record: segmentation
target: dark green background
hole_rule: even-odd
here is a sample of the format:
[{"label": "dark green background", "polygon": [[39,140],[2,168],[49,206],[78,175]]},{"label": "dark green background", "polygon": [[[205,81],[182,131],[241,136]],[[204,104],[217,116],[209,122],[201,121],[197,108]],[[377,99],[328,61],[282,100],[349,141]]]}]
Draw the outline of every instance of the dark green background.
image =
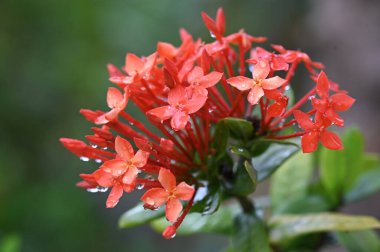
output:
[{"label": "dark green background", "polygon": [[[356,48],[348,48],[345,41],[324,41],[324,29],[331,29],[330,23],[323,22],[320,27],[318,22],[325,19],[323,8],[330,10],[329,1],[285,1],[264,0],[250,1],[227,0],[223,1],[127,0],[0,0],[0,194],[0,240],[20,240],[21,251],[218,251],[227,243],[226,239],[217,236],[201,235],[166,241],[146,226],[129,230],[119,230],[117,226],[118,217],[138,200],[139,195],[124,196],[121,203],[113,210],[104,209],[106,194],[90,194],[75,187],[79,173],[91,171],[92,164],[81,162],[62,147],[57,140],[62,136],[84,139],[84,135],[90,133],[90,124],[78,114],[80,108],[105,109],[105,95],[108,86],[106,64],[111,62],[121,67],[126,52],[133,52],[139,55],[147,55],[154,51],[158,40],[179,44],[178,29],[183,26],[195,36],[210,40],[209,35],[202,23],[199,13],[203,10],[214,16],[217,8],[223,5],[227,18],[227,32],[231,33],[242,27],[254,35],[268,36],[271,42],[281,43],[290,48],[301,48],[313,55],[315,59],[327,62],[327,66],[338,71],[331,74],[357,97],[363,96],[362,109],[354,109],[348,120],[348,125],[354,123],[365,128],[371,150],[378,150],[377,138],[373,139],[374,128],[365,124],[355,114],[373,109],[373,101],[379,97],[371,89],[376,78],[361,83],[362,87],[369,82],[366,93],[357,88],[351,77],[358,74],[340,68],[340,59],[334,53],[348,53]],[[369,10],[379,6],[373,1],[363,1]],[[330,12],[326,13],[339,21],[339,13]],[[378,122],[378,114],[367,115],[374,122]],[[355,9],[339,1],[335,2],[350,10]],[[367,27],[375,26],[370,20]],[[361,1],[346,1],[354,4]]]}]

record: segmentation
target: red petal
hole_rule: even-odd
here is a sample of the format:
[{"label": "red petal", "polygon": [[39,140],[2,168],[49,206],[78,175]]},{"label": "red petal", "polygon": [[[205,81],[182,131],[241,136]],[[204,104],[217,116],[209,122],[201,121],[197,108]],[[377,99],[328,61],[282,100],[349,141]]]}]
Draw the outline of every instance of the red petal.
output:
[{"label": "red petal", "polygon": [[140,72],[143,68],[144,67],[144,63],[139,57],[134,54],[130,53],[129,52],[126,56],[125,67],[125,71],[131,76],[135,75]]},{"label": "red petal", "polygon": [[176,186],[176,179],[175,177],[170,170],[162,168],[161,168],[159,172],[158,180],[164,188],[165,189],[169,192],[173,190]]},{"label": "red petal", "polygon": [[112,187],[114,184],[114,178],[111,173],[105,172],[104,170],[100,169],[99,169],[92,173],[93,177],[100,186],[107,187]]},{"label": "red petal", "polygon": [[327,148],[333,150],[339,150],[343,149],[343,145],[338,135],[332,132],[326,130],[321,133],[321,143]]},{"label": "red petal", "polygon": [[127,185],[131,185],[134,184],[135,181],[139,171],[138,170],[135,166],[131,165],[133,166],[129,166],[122,179],[122,182]]},{"label": "red petal", "polygon": [[166,208],[166,217],[168,221],[172,222],[176,222],[183,208],[182,204],[181,203],[178,199],[174,198],[170,198],[167,203]]},{"label": "red petal", "polygon": [[113,177],[117,177],[122,175],[126,172],[127,168],[126,162],[120,159],[114,159],[112,160],[107,161],[99,168],[102,170],[107,173],[110,173]]},{"label": "red petal", "polygon": [[162,106],[164,107],[159,107],[148,111],[147,114],[150,115],[151,115],[162,120],[166,120],[172,117],[177,110],[174,107],[170,106]]},{"label": "red petal", "polygon": [[327,76],[324,71],[323,72],[322,70],[317,79],[317,83],[316,90],[318,94],[321,98],[325,98],[329,96],[329,81],[327,77]]},{"label": "red petal", "polygon": [[172,59],[177,54],[178,50],[178,49],[171,44],[163,42],[158,42],[157,47],[157,51],[159,55],[163,58],[167,58]]},{"label": "red petal", "polygon": [[191,186],[184,182],[182,182],[177,185],[174,195],[175,197],[184,200],[190,200],[192,197],[194,193],[195,189]]},{"label": "red petal", "polygon": [[263,89],[272,90],[280,87],[284,85],[287,81],[280,77],[276,76],[274,77],[262,80],[262,85]]},{"label": "red petal", "polygon": [[326,99],[322,100],[321,99],[313,98],[311,101],[313,108],[317,110],[318,112],[323,113],[325,112],[328,106],[328,101]]},{"label": "red petal", "polygon": [[343,127],[344,125],[344,120],[331,108],[329,109],[325,112],[325,114],[326,118],[328,119],[336,125],[340,127]]},{"label": "red petal", "polygon": [[309,131],[315,129],[315,125],[314,124],[311,120],[307,114],[299,110],[295,110],[293,113],[294,116],[296,120],[300,127],[306,131]]},{"label": "red petal", "polygon": [[186,105],[185,107],[188,113],[191,114],[196,112],[202,108],[205,103],[207,99],[207,96],[201,95],[203,94],[195,93],[190,100],[188,100]]},{"label": "red petal", "polygon": [[106,206],[107,208],[111,208],[115,207],[118,203],[123,193],[123,189],[121,185],[120,184],[116,184],[112,189],[107,199]]},{"label": "red petal", "polygon": [[236,76],[238,77],[234,77],[227,79],[227,83],[228,83],[234,87],[242,91],[244,91],[248,90],[252,88],[253,80],[249,78],[242,76]]},{"label": "red petal", "polygon": [[264,79],[268,76],[270,71],[270,67],[267,61],[263,60],[260,60],[254,67],[252,75],[254,79]]},{"label": "red petal", "polygon": [[303,153],[311,153],[318,149],[318,133],[316,132],[309,132],[302,136],[301,143],[301,145]]},{"label": "red petal", "polygon": [[187,77],[188,82],[191,83],[192,83],[203,76],[204,74],[203,69],[197,66],[193,68],[194,69],[190,71]]},{"label": "red petal", "polygon": [[248,95],[248,102],[253,105],[257,104],[262,97],[264,96],[264,92],[262,88],[256,85],[251,89],[251,90]]},{"label": "red petal", "polygon": [[165,189],[161,188],[155,188],[148,190],[141,198],[141,199],[145,204],[154,208],[157,208],[162,205],[166,203],[168,199],[168,195],[169,196]]},{"label": "red petal", "polygon": [[223,35],[225,31],[225,16],[222,8],[218,8],[218,10],[216,16],[216,25],[221,36],[222,35]]},{"label": "red petal", "polygon": [[205,88],[207,88],[211,87],[215,85],[219,82],[223,75],[223,73],[217,72],[212,72],[202,77],[198,80],[199,84],[200,85]]},{"label": "red petal", "polygon": [[332,105],[335,111],[345,111],[349,109],[354,103],[355,101],[355,99],[343,93],[338,93],[333,95],[332,94],[331,99]]},{"label": "red petal", "polygon": [[190,116],[186,112],[178,110],[173,116],[171,120],[171,126],[173,129],[177,131],[178,130],[184,129],[190,118]]},{"label": "red petal", "polygon": [[217,37],[219,37],[218,30],[218,29],[213,19],[208,16],[205,12],[202,12],[201,14],[205,25],[211,33],[212,33]]},{"label": "red petal", "polygon": [[285,109],[287,105],[287,100],[282,101],[284,102],[276,102],[271,105],[268,109],[268,112],[269,116],[274,117],[279,116],[284,113]]},{"label": "red petal", "polygon": [[174,88],[169,91],[168,96],[168,102],[169,104],[174,106],[186,100],[186,92],[185,87],[184,87],[181,85],[176,85]]},{"label": "red petal", "polygon": [[132,159],[134,155],[134,151],[132,145],[126,140],[119,136],[117,136],[115,140],[115,149],[119,157],[126,161],[128,161]]},{"label": "red petal", "polygon": [[144,151],[140,150],[139,149],[133,159],[133,164],[137,167],[139,168],[145,166],[147,162],[149,156],[149,152]]},{"label": "red petal", "polygon": [[162,234],[165,239],[171,239],[175,236],[176,232],[176,227],[174,226],[169,226],[167,227],[166,227]]}]

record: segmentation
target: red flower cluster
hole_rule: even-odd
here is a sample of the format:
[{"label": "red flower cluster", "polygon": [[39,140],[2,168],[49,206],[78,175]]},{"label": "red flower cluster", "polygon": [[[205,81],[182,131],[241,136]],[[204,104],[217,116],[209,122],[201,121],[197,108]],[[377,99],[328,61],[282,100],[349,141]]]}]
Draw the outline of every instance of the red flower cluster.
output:
[{"label": "red flower cluster", "polygon": [[[82,181],[77,186],[93,191],[103,191],[111,189],[106,206],[113,208],[125,192],[129,193],[136,189],[144,189],[148,190],[141,198],[146,209],[155,209],[166,204],[166,217],[172,224],[162,234],[167,238],[172,237],[192,206],[197,189],[202,185],[197,179],[195,174],[207,171],[207,161],[216,153],[211,144],[216,137],[215,126],[222,118],[233,117],[259,120],[260,125],[255,128],[254,137],[262,137],[275,139],[285,139],[302,136],[302,148],[304,152],[312,152],[317,149],[319,139],[325,147],[332,149],[342,149],[342,144],[338,136],[326,129],[332,125],[343,126],[344,121],[337,113],[347,110],[355,100],[339,89],[335,83],[330,82],[324,72],[318,73],[319,69],[323,68],[322,64],[313,61],[303,52],[290,50],[278,45],[272,45],[273,51],[268,51],[260,47],[254,47],[253,43],[265,42],[266,38],[250,36],[243,31],[225,36],[225,19],[223,11],[219,9],[215,20],[202,13],[205,24],[215,41],[209,43],[193,39],[191,35],[182,29],[180,33],[182,44],[178,47],[162,42],[158,43],[156,52],[147,57],[139,57],[128,52],[124,65],[120,70],[112,64],[108,66],[110,76],[109,80],[118,86],[109,88],[107,95],[108,112],[83,109],[81,113],[91,122],[101,126],[92,128],[94,134],[85,136],[90,145],[78,140],[62,138],[61,141],[65,147],[85,161],[92,159],[101,164],[100,168],[89,174],[81,174]],[[302,62],[309,71],[311,80],[317,82],[316,86],[302,98],[292,106],[288,106],[290,82],[297,68]],[[282,130],[292,126],[296,121],[304,131],[287,135],[281,134]],[[145,116],[144,122],[134,118],[127,112],[136,109],[127,102],[134,104]],[[313,109],[304,113],[298,110],[311,98]],[[335,95],[329,96],[329,90],[335,91]],[[314,122],[308,117],[314,115]],[[132,145],[137,149],[136,154]],[[318,98],[313,97],[316,93]]]}]

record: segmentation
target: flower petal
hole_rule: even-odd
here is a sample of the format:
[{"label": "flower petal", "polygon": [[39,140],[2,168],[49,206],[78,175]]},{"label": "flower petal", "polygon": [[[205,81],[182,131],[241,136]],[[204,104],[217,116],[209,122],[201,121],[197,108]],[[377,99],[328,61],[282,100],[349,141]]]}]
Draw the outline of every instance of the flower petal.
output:
[{"label": "flower petal", "polygon": [[332,105],[335,111],[345,111],[349,109],[354,103],[355,101],[355,99],[343,93],[338,93],[333,95],[332,94],[331,99]]},{"label": "flower petal", "polygon": [[125,65],[125,71],[131,76],[135,75],[140,72],[143,68],[144,67],[144,63],[139,57],[134,54],[130,53],[129,52],[126,56]]},{"label": "flower petal", "polygon": [[133,166],[129,166],[123,177],[122,182],[125,184],[130,185],[134,184],[135,181],[139,171],[138,170],[136,166],[132,165]]},{"label": "flower petal", "polygon": [[171,120],[171,125],[172,129],[177,131],[178,130],[184,129],[188,122],[190,118],[190,116],[186,112],[178,110],[173,116]]},{"label": "flower petal", "polygon": [[309,132],[302,136],[301,143],[301,145],[303,153],[311,153],[318,149],[318,142],[319,136],[317,132]]},{"label": "flower petal", "polygon": [[99,169],[92,173],[93,177],[97,184],[104,187],[112,187],[114,184],[114,178],[111,173],[105,172],[104,170],[100,169]]},{"label": "flower petal", "polygon": [[205,92],[197,92],[192,95],[191,99],[188,100],[185,106],[186,109],[189,114],[195,113],[196,112],[201,109],[207,100],[207,96],[201,94]]},{"label": "flower petal", "polygon": [[257,104],[262,97],[264,96],[264,92],[262,88],[256,85],[251,89],[251,90],[248,95],[248,102],[253,105]]},{"label": "flower petal", "polygon": [[198,80],[199,85],[200,85],[205,88],[208,88],[214,86],[219,82],[223,75],[223,73],[217,72],[214,71],[202,77]]},{"label": "flower petal", "polygon": [[158,118],[163,121],[164,120],[166,120],[172,117],[177,110],[174,107],[170,106],[165,106],[161,107],[155,108],[146,112],[148,113],[146,114],[151,115],[155,117]]},{"label": "flower petal", "polygon": [[176,186],[176,179],[175,177],[170,170],[163,168],[161,168],[159,172],[159,174],[158,179],[161,184],[165,190],[166,189],[169,192],[173,190]]},{"label": "flower petal", "polygon": [[115,184],[117,185],[114,185],[108,197],[106,202],[106,206],[107,208],[111,208],[115,207],[118,203],[123,193],[123,189],[121,185],[119,184]]},{"label": "flower petal", "polygon": [[149,152],[144,151],[140,150],[139,149],[133,158],[133,164],[137,167],[139,168],[145,166],[147,162],[149,156]]},{"label": "flower petal", "polygon": [[248,90],[252,88],[253,80],[249,78],[242,76],[237,76],[235,77],[234,77],[227,79],[227,83],[228,83],[232,86],[242,91],[244,91]]},{"label": "flower petal", "polygon": [[192,83],[196,81],[197,79],[201,78],[204,74],[204,73],[201,67],[195,66],[189,73],[187,77],[187,81],[190,83]]},{"label": "flower petal", "polygon": [[259,60],[257,64],[255,65],[254,66],[252,75],[254,79],[264,79],[268,76],[270,71],[270,67],[267,61],[265,60]]},{"label": "flower petal", "polygon": [[182,182],[177,185],[174,195],[175,197],[184,200],[190,200],[192,197],[194,193],[195,189],[191,186],[189,185],[185,182]]},{"label": "flower petal", "polygon": [[157,51],[159,55],[163,58],[166,58],[171,59],[175,57],[178,51],[178,49],[171,44],[170,43],[162,42],[158,42],[157,47]]},{"label": "flower petal", "polygon": [[169,91],[168,96],[168,102],[169,104],[174,106],[187,100],[187,96],[185,88],[181,85],[176,85],[174,88]]},{"label": "flower petal", "polygon": [[115,140],[115,149],[119,157],[125,161],[128,161],[132,159],[134,155],[134,151],[132,145],[126,140],[119,136],[117,136]]},{"label": "flower petal", "polygon": [[305,130],[305,131],[309,131],[314,129],[315,127],[314,123],[311,120],[307,114],[299,110],[295,110],[293,113],[295,119],[301,128]]},{"label": "flower petal", "polygon": [[112,109],[118,107],[119,104],[123,102],[124,97],[122,93],[118,89],[114,87],[110,87],[108,90],[107,95],[107,103],[108,107]]},{"label": "flower petal", "polygon": [[148,190],[141,198],[141,200],[147,205],[153,208],[157,208],[162,205],[166,203],[168,199],[169,194],[167,193],[165,189],[161,188],[155,188]]},{"label": "flower petal", "polygon": [[329,81],[327,77],[327,76],[324,71],[320,71],[322,72],[318,75],[316,89],[318,95],[322,98],[327,98],[329,95]]},{"label": "flower petal", "polygon": [[276,76],[274,77],[262,80],[262,85],[263,89],[272,90],[280,87],[284,85],[287,81],[284,79],[278,76]]},{"label": "flower petal", "polygon": [[107,173],[110,173],[113,177],[117,177],[122,175],[126,172],[127,168],[125,161],[120,159],[114,159],[112,160],[107,161],[99,168],[102,170]]},{"label": "flower petal", "polygon": [[166,217],[168,221],[172,222],[176,222],[183,208],[182,204],[181,204],[180,200],[179,200],[175,198],[170,198],[167,203],[166,208]]},{"label": "flower petal", "polygon": [[327,148],[333,150],[341,150],[343,149],[343,145],[341,140],[338,135],[332,132],[326,130],[321,133],[321,143]]}]

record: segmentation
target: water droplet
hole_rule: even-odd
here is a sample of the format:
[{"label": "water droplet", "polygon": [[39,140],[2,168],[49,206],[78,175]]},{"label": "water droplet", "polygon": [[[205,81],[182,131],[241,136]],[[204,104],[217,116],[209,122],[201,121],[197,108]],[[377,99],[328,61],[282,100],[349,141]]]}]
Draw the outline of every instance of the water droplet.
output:
[{"label": "water droplet", "polygon": [[288,84],[285,88],[286,91],[290,90],[290,86]]},{"label": "water droplet", "polygon": [[129,123],[132,127],[134,124],[133,122],[129,122]]},{"label": "water droplet", "polygon": [[87,190],[88,192],[92,193],[103,192],[101,193],[107,192],[108,188],[107,187],[103,187],[100,186],[93,188],[88,188]]},{"label": "water droplet", "polygon": [[254,65],[249,65],[249,71],[252,72],[254,71]]},{"label": "water droplet", "polygon": [[88,157],[82,156],[81,158],[80,156],[80,160],[86,162],[88,162],[90,159]]},{"label": "water droplet", "polygon": [[97,148],[99,146],[95,144],[92,144],[91,147],[93,148]]},{"label": "water droplet", "polygon": [[175,132],[174,130],[170,130],[169,132],[172,136]]},{"label": "water droplet", "polygon": [[101,149],[106,150],[108,149],[108,147],[104,147]]},{"label": "water droplet", "polygon": [[139,184],[135,187],[139,190],[142,190],[144,188],[145,184]]},{"label": "water droplet", "polygon": [[108,191],[108,188],[106,187],[100,187],[99,185],[98,190],[98,191],[103,193]]},{"label": "water droplet", "polygon": [[238,148],[239,153],[240,152],[243,152],[245,150],[242,148]]},{"label": "water droplet", "polygon": [[174,160],[170,160],[170,164],[176,164],[176,161]]},{"label": "water droplet", "polygon": [[95,162],[98,163],[102,163],[102,160],[100,159],[95,159]]},{"label": "water droplet", "polygon": [[315,96],[313,95],[311,96],[309,96],[308,99],[311,100],[315,98]]},{"label": "water droplet", "polygon": [[169,238],[174,238],[176,235],[176,233],[175,233]]},{"label": "water droplet", "polygon": [[210,31],[210,35],[212,38],[216,38],[215,34],[214,33]]}]

